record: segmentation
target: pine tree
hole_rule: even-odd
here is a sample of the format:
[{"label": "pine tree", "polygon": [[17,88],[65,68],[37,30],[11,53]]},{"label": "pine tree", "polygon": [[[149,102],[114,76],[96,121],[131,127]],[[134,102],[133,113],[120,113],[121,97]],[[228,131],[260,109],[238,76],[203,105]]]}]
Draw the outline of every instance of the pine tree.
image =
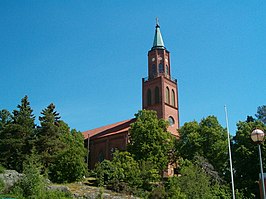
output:
[{"label": "pine tree", "polygon": [[12,120],[11,120],[7,111],[1,118],[2,120],[1,139],[0,145],[1,155],[1,161],[3,165],[7,168],[16,170],[20,173],[22,171],[23,163],[26,157],[26,155],[30,154],[33,145],[32,142],[32,136],[34,135],[35,127],[35,122],[34,124],[35,117],[33,114],[33,110],[31,109],[29,101],[27,96],[21,99],[21,104],[17,106],[18,110],[13,110]]},{"label": "pine tree", "polygon": [[8,110],[4,109],[0,111],[0,135],[2,130],[3,132],[3,128],[4,129],[6,125],[10,124],[12,121],[12,116],[10,112]]},{"label": "pine tree", "polygon": [[36,136],[37,137],[36,148],[38,152],[41,156],[42,158],[43,164],[47,169],[50,164],[50,163],[54,162],[56,155],[60,150],[64,148],[64,142],[63,142],[61,137],[64,132],[62,132],[62,128],[64,127],[64,124],[60,119],[59,113],[55,110],[55,106],[53,103],[52,103],[40,113],[44,116],[40,116],[39,118],[41,126],[38,128]]}]

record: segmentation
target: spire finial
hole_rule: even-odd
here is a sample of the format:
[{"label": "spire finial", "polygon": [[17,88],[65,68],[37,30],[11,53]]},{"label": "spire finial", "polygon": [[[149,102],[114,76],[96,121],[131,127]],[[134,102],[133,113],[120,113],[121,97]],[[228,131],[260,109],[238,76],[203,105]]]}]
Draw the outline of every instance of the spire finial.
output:
[{"label": "spire finial", "polygon": [[156,19],[156,27],[159,27],[159,20],[157,16]]},{"label": "spire finial", "polygon": [[160,30],[159,21],[158,17],[156,17],[156,27],[154,39],[153,46],[152,48],[155,49],[153,48],[165,49],[162,37]]}]

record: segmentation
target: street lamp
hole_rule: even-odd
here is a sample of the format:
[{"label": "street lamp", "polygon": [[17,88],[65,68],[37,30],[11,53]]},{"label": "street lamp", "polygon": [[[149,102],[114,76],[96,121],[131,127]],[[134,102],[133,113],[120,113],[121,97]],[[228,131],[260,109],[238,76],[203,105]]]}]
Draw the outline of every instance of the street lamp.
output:
[{"label": "street lamp", "polygon": [[258,144],[259,153],[260,165],[261,178],[262,186],[263,199],[266,199],[265,196],[266,196],[265,193],[265,188],[264,179],[263,168],[261,154],[261,148],[260,146],[261,144],[264,140],[264,133],[263,131],[259,129],[256,129],[252,131],[251,135],[251,139],[257,144]]}]

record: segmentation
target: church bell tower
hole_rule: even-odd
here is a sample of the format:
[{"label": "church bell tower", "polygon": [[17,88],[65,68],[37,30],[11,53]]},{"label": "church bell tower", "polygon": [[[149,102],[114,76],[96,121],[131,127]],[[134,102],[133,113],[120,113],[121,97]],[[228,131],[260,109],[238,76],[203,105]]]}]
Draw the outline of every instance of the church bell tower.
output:
[{"label": "church bell tower", "polygon": [[170,125],[168,129],[173,135],[178,136],[177,130],[179,127],[179,120],[178,97],[177,80],[171,77],[170,52],[165,48],[161,33],[159,24],[157,19],[154,39],[152,48],[148,53],[148,77],[142,79],[142,108],[148,110],[154,110],[157,112],[158,118],[162,118],[169,121]]}]

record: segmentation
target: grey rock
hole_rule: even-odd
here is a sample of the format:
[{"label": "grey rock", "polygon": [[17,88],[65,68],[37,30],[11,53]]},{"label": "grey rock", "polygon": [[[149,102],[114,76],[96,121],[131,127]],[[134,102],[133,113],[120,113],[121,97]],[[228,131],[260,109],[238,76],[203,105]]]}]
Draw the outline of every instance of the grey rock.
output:
[{"label": "grey rock", "polygon": [[70,191],[68,187],[63,185],[51,185],[47,186],[47,189],[50,190],[55,190],[63,192],[69,193]]},{"label": "grey rock", "polygon": [[5,189],[9,189],[17,182],[22,178],[23,174],[16,172],[18,171],[12,170],[5,170],[3,174],[2,172],[0,175],[0,179],[2,179],[3,180],[5,185]]}]

